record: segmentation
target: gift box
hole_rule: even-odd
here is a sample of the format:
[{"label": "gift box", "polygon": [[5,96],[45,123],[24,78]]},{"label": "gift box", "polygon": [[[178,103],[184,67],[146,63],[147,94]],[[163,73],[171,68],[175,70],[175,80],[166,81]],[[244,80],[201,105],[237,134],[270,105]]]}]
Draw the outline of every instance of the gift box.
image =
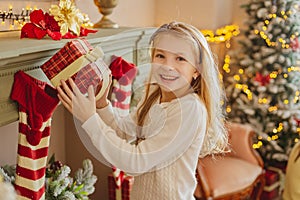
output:
[{"label": "gift box", "polygon": [[120,185],[118,186],[114,175],[109,173],[108,178],[109,196],[109,200],[130,200],[130,191],[131,191],[134,180],[135,179],[131,176],[125,176],[120,183]]},{"label": "gift box", "polygon": [[265,184],[266,186],[270,186],[276,183],[278,183],[279,179],[279,175],[278,172],[268,169],[267,169],[265,173],[265,182],[266,180]]},{"label": "gift box", "polygon": [[278,198],[281,194],[283,189],[284,179],[284,169],[280,168],[273,167],[269,167],[266,169],[265,176],[265,184],[264,189],[262,194],[261,199],[268,200],[272,200]]},{"label": "gift box", "polygon": [[277,198],[279,198],[279,187],[276,187],[276,188],[270,191],[263,191],[261,198],[263,200],[273,200]]},{"label": "gift box", "polygon": [[51,82],[55,87],[59,85],[61,80],[66,80],[70,77],[72,78],[79,89],[85,95],[89,86],[92,85],[97,94],[97,99],[102,96],[109,83],[109,75],[110,71],[108,67],[102,59],[104,54],[100,46],[93,48],[87,40],[82,38],[69,41],[57,52],[47,61],[40,67]]}]

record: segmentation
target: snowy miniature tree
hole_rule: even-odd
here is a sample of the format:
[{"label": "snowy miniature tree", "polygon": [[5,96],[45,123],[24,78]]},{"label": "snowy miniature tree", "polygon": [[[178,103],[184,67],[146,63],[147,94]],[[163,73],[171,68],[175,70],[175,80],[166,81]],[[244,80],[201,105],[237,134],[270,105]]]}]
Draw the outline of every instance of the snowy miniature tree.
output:
[{"label": "snowy miniature tree", "polygon": [[229,121],[248,123],[252,125],[256,131],[255,143],[253,147],[257,149],[265,161],[266,165],[270,165],[274,161],[287,161],[290,150],[299,139],[300,131],[300,69],[299,65],[300,53],[299,41],[300,19],[300,9],[299,11],[300,0],[250,0],[247,4],[243,6],[248,16],[245,20],[245,30],[242,30],[242,39],[239,39],[239,44],[228,54],[227,61],[230,59],[230,65],[224,65],[224,69],[223,78],[227,96],[226,109]]}]

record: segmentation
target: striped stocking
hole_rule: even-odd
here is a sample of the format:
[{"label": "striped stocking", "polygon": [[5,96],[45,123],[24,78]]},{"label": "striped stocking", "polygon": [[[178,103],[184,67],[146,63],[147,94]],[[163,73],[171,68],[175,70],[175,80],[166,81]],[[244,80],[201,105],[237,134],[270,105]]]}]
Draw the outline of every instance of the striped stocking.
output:
[{"label": "striped stocking", "polygon": [[121,57],[114,56],[112,61],[109,67],[111,70],[112,75],[113,79],[112,88],[112,94],[111,99],[112,105],[117,112],[122,116],[128,115],[130,108],[131,97],[132,91],[132,83],[137,73],[137,69],[135,65],[132,63],[130,63],[125,60]]},{"label": "striped stocking", "polygon": [[56,90],[46,83],[33,78],[21,71],[18,71],[14,77],[14,82],[12,90],[11,99],[19,103],[19,130],[18,149],[16,173],[15,188],[18,194],[18,199],[31,200],[36,200],[45,199],[45,173],[47,162],[48,150],[50,138],[50,131],[51,117],[59,101],[56,95]]}]

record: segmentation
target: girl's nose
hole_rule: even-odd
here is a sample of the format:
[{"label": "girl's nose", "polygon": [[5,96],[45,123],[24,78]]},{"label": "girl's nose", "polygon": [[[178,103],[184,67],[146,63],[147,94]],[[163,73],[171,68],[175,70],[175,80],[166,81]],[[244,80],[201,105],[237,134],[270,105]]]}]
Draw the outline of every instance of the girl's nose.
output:
[{"label": "girl's nose", "polygon": [[174,63],[171,59],[165,59],[165,62],[163,63],[165,68],[168,70],[174,70],[174,66],[175,68]]}]

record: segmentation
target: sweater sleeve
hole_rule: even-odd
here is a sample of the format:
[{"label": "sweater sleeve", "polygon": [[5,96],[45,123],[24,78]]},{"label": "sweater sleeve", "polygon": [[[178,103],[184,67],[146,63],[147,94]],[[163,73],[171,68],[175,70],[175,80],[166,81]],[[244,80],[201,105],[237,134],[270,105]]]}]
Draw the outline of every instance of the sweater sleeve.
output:
[{"label": "sweater sleeve", "polygon": [[131,144],[117,136],[115,130],[110,127],[96,114],[89,118],[82,126],[82,127],[86,132],[95,147],[108,162],[128,173],[134,174],[138,174],[146,172],[156,167],[163,167],[163,165],[169,163],[180,156],[189,148],[193,141],[199,134],[205,134],[206,116],[206,110],[201,102],[193,98],[192,98],[178,103],[165,109],[161,107],[161,112],[166,114],[158,114],[157,111],[151,114],[159,118],[152,121],[156,123],[149,123],[148,126],[155,126],[157,121],[161,122],[162,126],[145,129],[148,130],[156,130],[156,133],[147,138],[136,145]]},{"label": "sweater sleeve", "polygon": [[118,114],[113,108],[110,102],[109,102],[108,106],[105,107],[101,109],[97,109],[98,114],[105,124],[115,130],[117,135],[121,138],[127,140],[125,141],[130,142],[136,139],[136,129],[135,116],[134,118],[135,113],[134,111],[129,114],[129,115],[120,117]]}]

